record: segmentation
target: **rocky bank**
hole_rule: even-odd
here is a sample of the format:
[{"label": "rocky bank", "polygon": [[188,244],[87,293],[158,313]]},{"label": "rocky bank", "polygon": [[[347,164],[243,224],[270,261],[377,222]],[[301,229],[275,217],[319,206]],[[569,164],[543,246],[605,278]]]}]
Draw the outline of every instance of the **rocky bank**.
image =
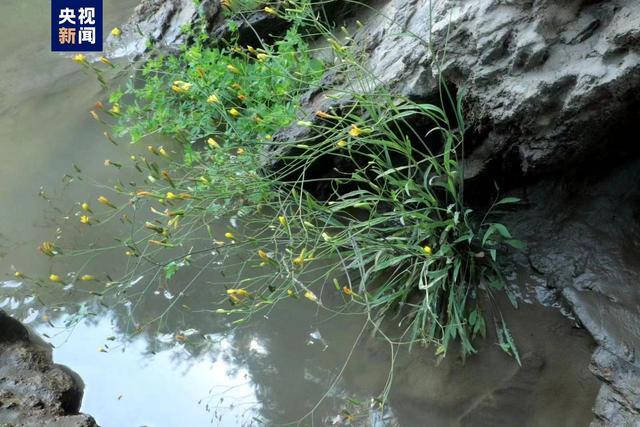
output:
[{"label": "rocky bank", "polygon": [[[593,356],[592,371],[603,383],[594,408],[594,426],[640,426],[640,186],[640,164],[631,131],[640,115],[640,4],[635,0],[509,0],[375,0],[365,4],[331,1],[333,19],[354,31],[349,43],[364,55],[363,65],[377,78],[368,85],[369,91],[382,84],[417,101],[438,99],[440,76],[451,89],[465,89],[465,112],[470,125],[464,174],[474,192],[484,192],[494,181],[524,198],[523,207],[505,219],[529,248],[511,257],[512,265],[523,270],[565,304],[577,321],[591,333],[599,346]],[[178,28],[184,23],[194,23],[199,16],[213,35],[223,37],[228,33],[217,0],[203,0],[197,9],[190,0],[143,0],[120,38],[111,37],[107,44],[107,55],[137,57],[144,53],[149,43],[169,49],[183,41]],[[240,26],[252,24],[265,39],[283,30],[285,24],[261,11],[248,14]],[[308,112],[340,105],[343,100],[329,98],[321,89],[308,95],[305,106]],[[300,138],[309,130],[293,126],[277,135],[280,140]],[[327,88],[350,84],[344,76],[332,74],[323,79]]]},{"label": "rocky bank", "polygon": [[97,426],[92,417],[79,413],[83,395],[83,383],[77,375],[67,368],[53,363],[51,347],[33,335],[23,325],[0,310],[0,426],[7,427],[91,427]]}]

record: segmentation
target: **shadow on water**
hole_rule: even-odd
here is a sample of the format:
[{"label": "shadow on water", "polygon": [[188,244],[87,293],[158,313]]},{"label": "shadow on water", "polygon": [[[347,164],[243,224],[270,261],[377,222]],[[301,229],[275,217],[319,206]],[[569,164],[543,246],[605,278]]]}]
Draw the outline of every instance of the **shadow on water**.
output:
[{"label": "shadow on water", "polygon": [[[44,278],[53,272],[84,271],[117,273],[127,261],[120,248],[95,259],[52,263],[36,251],[39,242],[57,237],[66,246],[113,245],[112,235],[120,231],[111,225],[83,228],[77,220],[78,202],[95,199],[101,190],[89,181],[114,184],[114,172],[103,166],[104,158],[125,162],[133,148],[125,144],[115,147],[102,138],[102,129],[87,112],[103,96],[96,81],[63,56],[49,52],[48,3],[5,0],[0,5],[0,16],[12,16],[0,29],[0,144],[6,156],[0,175],[0,268],[7,276],[0,288],[0,306],[29,324],[56,347],[54,359],[75,369],[87,383],[83,410],[95,416],[102,426],[259,425],[258,418],[272,424],[296,421],[314,409],[312,419],[321,425],[344,419],[350,413],[361,425],[444,426],[493,426],[498,425],[553,426],[586,425],[591,418],[590,410],[598,384],[586,370],[593,345],[586,332],[575,328],[557,311],[535,304],[524,304],[517,312],[501,304],[524,359],[521,368],[497,347],[494,336],[481,343],[480,353],[463,363],[453,355],[438,364],[430,350],[418,348],[409,353],[393,348],[382,339],[361,333],[366,319],[360,314],[333,315],[317,310],[309,300],[290,300],[269,314],[240,325],[231,325],[233,318],[214,313],[217,307],[227,308],[222,284],[231,280],[218,264],[210,264],[205,273],[194,280],[194,271],[181,272],[170,284],[146,272],[119,293],[118,301],[100,297],[105,282],[71,286],[20,283],[11,277],[16,268]],[[107,25],[112,26],[126,18],[138,0],[106,1]],[[393,374],[389,404],[382,411],[373,404]],[[81,183],[74,164],[86,172]],[[516,280],[526,286],[531,279],[523,277]]]}]

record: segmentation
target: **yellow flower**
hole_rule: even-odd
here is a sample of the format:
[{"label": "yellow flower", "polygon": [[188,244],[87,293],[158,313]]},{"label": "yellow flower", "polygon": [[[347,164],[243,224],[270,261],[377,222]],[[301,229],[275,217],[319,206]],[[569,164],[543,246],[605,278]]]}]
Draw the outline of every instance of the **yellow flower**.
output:
[{"label": "yellow flower", "polygon": [[286,226],[287,222],[286,217],[282,215],[278,216],[278,218],[279,223],[283,226]]},{"label": "yellow flower", "polygon": [[166,199],[169,200],[174,200],[179,198],[178,196],[171,192],[167,192],[166,195]]},{"label": "yellow flower", "polygon": [[357,137],[361,135],[363,131],[358,126],[354,124],[351,128],[349,132],[349,136],[350,135],[353,137]]},{"label": "yellow flower", "polygon": [[226,293],[229,295],[234,295],[244,297],[250,296],[252,294],[251,293],[244,289],[240,288],[238,289],[227,289]]},{"label": "yellow flower", "polygon": [[193,85],[190,83],[178,80],[174,81],[172,86],[171,89],[177,93],[185,93],[189,91],[192,87]]},{"label": "yellow flower", "polygon": [[229,111],[229,113],[232,117],[236,117],[240,116],[240,112],[235,108],[231,108]]},{"label": "yellow flower", "polygon": [[83,202],[81,205],[82,210],[89,212],[91,212],[90,206],[87,202]]},{"label": "yellow flower", "polygon": [[247,45],[247,50],[252,53],[255,53],[256,51],[257,50],[250,45]]},{"label": "yellow flower", "polygon": [[58,249],[52,242],[48,241],[45,241],[41,243],[41,245],[37,248],[44,254],[50,256],[52,256],[60,254],[60,252]]},{"label": "yellow flower", "polygon": [[316,302],[318,299],[316,295],[311,291],[306,291],[303,296],[311,301]]},{"label": "yellow flower", "polygon": [[305,255],[306,249],[302,249],[300,255],[292,260],[292,263],[297,266],[303,266],[305,261]]},{"label": "yellow flower", "polygon": [[211,104],[219,102],[219,99],[217,95],[213,94],[207,98],[207,103]]},{"label": "yellow flower", "polygon": [[51,281],[55,283],[62,283],[62,280],[58,275],[54,274],[50,274],[49,279]]},{"label": "yellow flower", "polygon": [[105,56],[102,56],[98,59],[103,63],[107,65],[112,66],[113,66],[112,62],[107,58]]},{"label": "yellow flower", "polygon": [[235,303],[240,303],[242,299],[243,298],[248,297],[252,296],[250,295],[252,294],[244,289],[228,289],[226,292],[230,299]]},{"label": "yellow flower", "polygon": [[341,140],[337,142],[336,145],[339,148],[343,148],[349,144],[344,140]]},{"label": "yellow flower", "polygon": [[243,155],[245,152],[244,148],[240,147],[241,148],[238,148],[236,152],[238,156],[239,155]]},{"label": "yellow flower", "polygon": [[265,13],[275,15],[277,13],[275,9],[271,7],[267,6],[262,10],[265,12]]},{"label": "yellow flower", "polygon": [[132,251],[129,250],[125,252],[125,255],[128,256],[133,256],[136,254]]},{"label": "yellow flower", "polygon": [[256,56],[259,61],[263,61],[267,59],[269,56],[267,54],[263,53],[258,53]]},{"label": "yellow flower", "polygon": [[431,255],[432,253],[432,248],[429,246],[427,245],[423,247],[423,252],[427,255]]},{"label": "yellow flower", "polygon": [[350,296],[354,294],[353,292],[349,287],[345,286],[342,289],[344,294]]},{"label": "yellow flower", "polygon": [[166,158],[170,158],[170,157],[166,150],[161,146],[160,145],[158,152],[159,150],[159,154]]},{"label": "yellow flower", "polygon": [[90,217],[86,215],[82,215],[80,218],[80,222],[83,224],[90,225]]},{"label": "yellow flower", "polygon": [[105,196],[100,196],[99,195],[98,200],[101,204],[105,205],[114,209],[117,209],[117,207],[110,202]]},{"label": "yellow flower", "polygon": [[121,111],[120,107],[118,103],[115,103],[109,111],[114,114],[120,114],[121,112]]},{"label": "yellow flower", "polygon": [[220,146],[217,141],[216,142],[213,138],[209,138],[207,141],[207,144],[213,149],[219,149],[220,147]]},{"label": "yellow flower", "polygon": [[14,274],[15,277],[20,279],[23,278],[24,278],[24,274],[22,272],[16,271]]},{"label": "yellow flower", "polygon": [[225,232],[225,237],[229,239],[235,239],[235,237],[231,232],[227,232],[226,234]]},{"label": "yellow flower", "polygon": [[240,73],[240,70],[238,68],[231,64],[228,64],[226,68],[227,68],[227,70],[233,73],[238,74]]},{"label": "yellow flower", "polygon": [[294,291],[290,289],[288,289],[287,292],[288,296],[291,297],[295,297],[296,295]]},{"label": "yellow flower", "polygon": [[269,258],[268,254],[264,251],[261,249],[259,249],[258,252],[259,257],[265,260],[268,260]]},{"label": "yellow flower", "polygon": [[339,117],[334,115],[332,115],[322,111],[316,111],[315,115],[320,118],[325,119],[339,119]]},{"label": "yellow flower", "polygon": [[82,281],[91,281],[95,280],[95,277],[92,275],[87,274],[80,277],[81,282]]},{"label": "yellow flower", "polygon": [[81,64],[86,62],[86,57],[84,54],[80,53],[81,54],[78,54],[73,57],[73,61],[78,62],[76,63],[81,63]]},{"label": "yellow flower", "polygon": [[116,27],[111,30],[111,35],[117,37],[121,36],[122,32],[118,27]]}]

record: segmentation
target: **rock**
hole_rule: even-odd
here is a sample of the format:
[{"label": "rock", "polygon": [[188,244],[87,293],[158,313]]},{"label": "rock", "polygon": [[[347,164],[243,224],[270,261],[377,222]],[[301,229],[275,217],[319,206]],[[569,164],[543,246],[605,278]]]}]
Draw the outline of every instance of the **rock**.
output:
[{"label": "rock", "polygon": [[591,369],[593,373],[605,382],[600,389],[594,408],[596,417],[591,427],[602,426],[640,426],[640,366],[628,362],[599,346],[592,358]]},{"label": "rock", "polygon": [[[353,35],[353,47],[364,56],[363,65],[372,75],[364,84],[334,82],[336,87],[347,85],[352,89],[385,87],[416,100],[437,100],[439,91],[438,74],[452,88],[465,89],[466,118],[475,132],[469,135],[465,174],[470,179],[487,172],[497,176],[505,172],[525,176],[538,176],[565,168],[582,160],[588,155],[602,151],[602,139],[637,116],[640,85],[640,14],[635,0],[586,1],[578,0],[559,2],[551,0],[506,1],[496,0],[446,0],[434,2],[423,0],[385,0],[363,6],[352,15],[365,25]],[[319,93],[306,106],[311,113],[323,94]]]},{"label": "rock", "polygon": [[614,426],[640,426],[640,323],[640,180],[640,160],[633,160],[622,166],[597,175],[588,172],[584,177],[553,181],[543,181],[526,190],[525,198],[529,206],[503,218],[511,231],[528,244],[525,258],[513,255],[510,260],[529,272],[523,275],[537,278],[556,293],[571,310],[577,321],[589,331],[599,346],[593,357],[591,369],[605,383],[601,389],[594,409],[597,419],[593,425]]},{"label": "rock", "polygon": [[97,425],[91,416],[79,414],[84,386],[78,376],[67,368],[53,363],[51,349],[44,342],[32,336],[24,326],[0,310],[0,425],[10,427],[34,427],[38,426],[77,427],[93,427]]},{"label": "rock", "polygon": [[122,34],[118,36],[110,34],[105,42],[104,55],[110,58],[117,58],[126,57],[130,59],[136,59],[147,50],[150,43],[161,49],[173,50],[186,41],[181,29],[186,25],[195,25],[201,16],[206,22],[212,22],[221,10],[219,0],[202,0],[199,6],[192,0],[143,0],[137,7],[128,22],[121,27]]}]

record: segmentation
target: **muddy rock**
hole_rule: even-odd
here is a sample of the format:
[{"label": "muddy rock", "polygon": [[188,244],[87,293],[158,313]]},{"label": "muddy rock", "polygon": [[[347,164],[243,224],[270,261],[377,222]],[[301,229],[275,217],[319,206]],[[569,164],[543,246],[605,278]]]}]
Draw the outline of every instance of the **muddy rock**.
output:
[{"label": "muddy rock", "polygon": [[92,417],[79,413],[83,395],[83,383],[77,375],[67,368],[53,363],[51,348],[28,331],[23,325],[0,310],[0,425],[10,427],[92,427],[97,426]]},{"label": "muddy rock", "polygon": [[[451,89],[464,89],[467,106],[467,119],[476,131],[468,138],[474,149],[466,160],[465,174],[469,179],[484,173],[508,173],[526,176],[539,176],[582,160],[588,155],[600,151],[602,138],[628,121],[630,112],[636,110],[640,92],[640,10],[634,0],[586,1],[523,0],[506,2],[497,0],[441,0],[377,0],[351,13],[351,18],[365,24],[355,32],[352,43],[363,56],[363,65],[373,76],[364,84],[345,83],[351,89],[368,88],[372,90],[382,85],[416,100],[438,100],[438,75],[442,76]],[[307,105],[310,112],[318,108],[328,98],[319,92]]]},{"label": "muddy rock", "polygon": [[600,347],[593,355],[591,369],[603,382],[594,410],[597,418],[593,425],[612,426],[640,426],[640,358],[640,241],[640,161],[634,160],[605,172],[591,173],[578,177],[538,183],[521,194],[527,206],[505,219],[514,233],[528,244],[525,254],[513,254],[511,261],[525,271],[524,276],[530,278],[532,288],[541,286],[557,296],[559,302],[567,308],[578,324],[588,330]]},{"label": "muddy rock", "polygon": [[204,0],[198,5],[192,0],[143,0],[136,8],[129,20],[120,28],[122,33],[118,35],[109,34],[105,44],[104,55],[110,58],[120,58],[125,57],[131,59],[137,58],[147,51],[150,45],[169,51],[173,50],[185,41],[182,29],[185,25],[194,25],[201,16],[205,22],[213,22],[220,12],[220,4],[218,0]]},{"label": "muddy rock", "polygon": [[591,427],[604,426],[635,426],[640,425],[640,366],[628,362],[599,346],[593,356],[591,366],[592,372],[605,383],[601,388],[594,407],[596,417]]}]

